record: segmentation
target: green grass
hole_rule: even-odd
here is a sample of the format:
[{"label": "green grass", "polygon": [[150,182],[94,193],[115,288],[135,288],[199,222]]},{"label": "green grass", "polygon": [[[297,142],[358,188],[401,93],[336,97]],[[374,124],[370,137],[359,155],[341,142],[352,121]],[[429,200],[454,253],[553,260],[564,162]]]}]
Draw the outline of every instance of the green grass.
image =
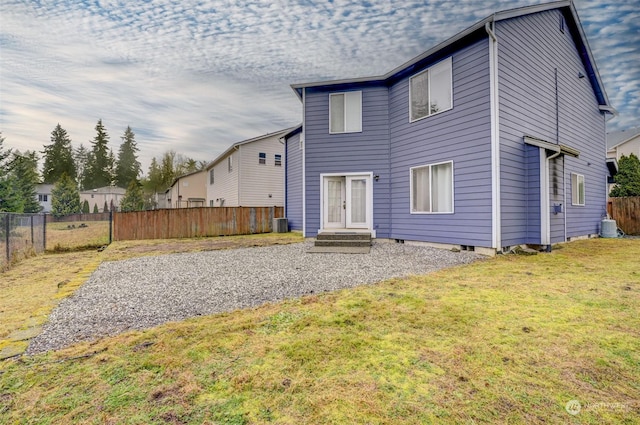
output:
[{"label": "green grass", "polygon": [[[534,256],[504,256],[431,274],[298,299],[247,310],[189,320],[88,343],[44,355],[7,361],[0,378],[0,423],[77,423],[276,424],[557,423],[591,424],[640,422],[640,273],[640,240],[596,240],[569,243],[551,253]],[[579,400],[583,409],[574,417],[564,409],[569,400]]]}]

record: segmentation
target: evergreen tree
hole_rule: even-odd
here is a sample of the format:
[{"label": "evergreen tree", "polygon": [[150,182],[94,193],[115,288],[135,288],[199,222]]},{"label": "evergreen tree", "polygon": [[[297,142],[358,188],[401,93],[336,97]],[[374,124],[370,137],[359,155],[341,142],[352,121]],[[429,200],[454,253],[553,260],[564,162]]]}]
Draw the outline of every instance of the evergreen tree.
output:
[{"label": "evergreen tree", "polygon": [[2,145],[3,145],[5,138],[0,134],[0,212],[12,212],[21,213],[24,209],[23,199],[18,189],[18,182],[16,179],[15,174],[11,172],[11,165],[9,160],[12,153],[11,149],[5,151]]},{"label": "evergreen tree", "polygon": [[131,180],[126,192],[121,202],[120,207],[123,212],[132,211],[138,211],[143,210],[144,206],[144,202],[142,190],[140,186],[135,180]]},{"label": "evergreen tree", "polygon": [[73,150],[71,144],[71,140],[66,131],[58,123],[51,134],[51,145],[44,145],[44,160],[42,176],[44,183],[51,184],[55,183],[64,174],[66,174],[75,180],[77,174],[73,154]]},{"label": "evergreen tree", "polygon": [[36,186],[39,182],[38,167],[38,158],[35,151],[27,151],[23,154],[16,150],[13,154],[11,162],[11,172],[15,178],[16,184],[16,190],[21,198],[23,206],[23,212],[28,213],[37,213],[41,211],[43,207],[38,203]]},{"label": "evergreen tree", "polygon": [[79,213],[81,210],[79,193],[75,182],[68,175],[63,174],[55,185],[52,190],[52,214],[57,217]]},{"label": "evergreen tree", "polygon": [[633,152],[628,156],[623,155],[618,162],[618,173],[614,176],[615,185],[610,194],[611,197],[617,197],[640,196],[640,160]]},{"label": "evergreen tree", "polygon": [[86,214],[90,213],[90,209],[88,200],[85,199],[82,206],[82,213]]},{"label": "evergreen tree", "polygon": [[94,204],[93,213],[95,214],[99,213],[99,210],[97,204],[98,203]]},{"label": "evergreen tree", "polygon": [[107,201],[105,200],[103,207],[103,212],[109,212],[109,209]]},{"label": "evergreen tree", "polygon": [[77,181],[79,190],[81,191],[85,189],[85,183],[87,176],[88,166],[90,153],[82,143],[78,148],[74,150],[74,159],[76,167],[77,175]]},{"label": "evergreen tree", "polygon": [[130,127],[128,126],[122,138],[122,143],[119,148],[115,176],[115,184],[119,187],[125,187],[132,181],[138,181],[139,176],[141,173],[141,165],[137,158],[136,152],[140,151],[136,146],[135,135]]},{"label": "evergreen tree", "polygon": [[113,164],[110,160],[109,150],[107,146],[109,139],[107,132],[102,123],[102,120],[99,120],[95,128],[97,134],[92,142],[92,147],[86,172],[85,190],[87,190],[111,185],[112,181],[112,172]]}]

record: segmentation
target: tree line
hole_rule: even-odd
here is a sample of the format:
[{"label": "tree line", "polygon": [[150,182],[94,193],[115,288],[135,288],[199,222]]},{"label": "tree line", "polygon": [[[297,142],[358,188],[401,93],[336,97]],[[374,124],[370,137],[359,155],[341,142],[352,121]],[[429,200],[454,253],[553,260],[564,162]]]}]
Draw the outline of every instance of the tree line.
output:
[{"label": "tree line", "polygon": [[[50,144],[44,144],[42,173],[38,172],[39,153],[32,151],[21,152],[16,150],[7,149],[3,146],[5,140],[0,133],[0,211],[23,213],[36,213],[42,210],[37,198],[36,185],[40,183],[52,184],[52,215],[64,215],[89,211],[88,201],[81,205],[79,192],[109,186],[115,186],[127,189],[120,205],[120,210],[127,211],[155,208],[155,193],[165,191],[178,176],[201,169],[206,166],[206,162],[194,160],[172,151],[165,152],[159,160],[153,157],[147,176],[143,176],[138,156],[139,149],[130,125],[125,130],[116,156],[108,144],[111,137],[100,119],[95,126],[96,134],[87,148],[82,144],[74,149],[67,131],[58,123],[51,133]],[[95,204],[93,212],[98,212]],[[105,203],[104,211],[108,208]]]}]

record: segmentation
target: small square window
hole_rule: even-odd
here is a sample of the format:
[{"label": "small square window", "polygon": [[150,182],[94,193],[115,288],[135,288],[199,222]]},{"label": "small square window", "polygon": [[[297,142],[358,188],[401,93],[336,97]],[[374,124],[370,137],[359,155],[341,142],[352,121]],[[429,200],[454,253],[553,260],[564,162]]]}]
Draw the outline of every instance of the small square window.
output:
[{"label": "small square window", "polygon": [[266,153],[260,152],[259,155],[259,164],[264,165],[266,164]]},{"label": "small square window", "polygon": [[410,122],[416,121],[429,116],[452,109],[452,64],[451,57],[410,78],[409,84],[410,98]]},{"label": "small square window", "polygon": [[571,173],[572,189],[572,205],[581,206],[585,206],[585,183],[584,176],[579,174]]},{"label": "small square window", "polygon": [[275,157],[275,166],[281,166],[282,164],[282,156],[280,154],[276,154]]},{"label": "small square window", "polygon": [[362,132],[362,91],[353,91],[355,92],[335,93],[329,94],[330,102],[330,113],[329,132],[332,134],[337,133]]},{"label": "small square window", "polygon": [[214,169],[212,168],[209,172],[209,177],[210,185],[213,185],[215,180],[214,177]]}]

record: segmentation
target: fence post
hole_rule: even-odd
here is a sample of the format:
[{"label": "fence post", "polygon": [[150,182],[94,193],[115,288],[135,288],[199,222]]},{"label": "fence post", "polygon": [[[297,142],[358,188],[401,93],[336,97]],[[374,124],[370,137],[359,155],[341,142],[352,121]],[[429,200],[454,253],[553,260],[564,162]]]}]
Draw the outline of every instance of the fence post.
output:
[{"label": "fence post", "polygon": [[[32,215],[30,216],[31,234],[31,242],[32,248],[34,245],[34,216]],[[35,248],[34,249],[35,251]]]},{"label": "fence post", "polygon": [[46,250],[46,231],[47,221],[47,217],[46,213],[43,213],[43,252],[47,251]]},{"label": "fence post", "polygon": [[6,214],[5,217],[5,228],[6,248],[6,254],[7,262],[9,263],[11,259],[10,254],[10,238],[9,234],[10,230],[10,214]]},{"label": "fence post", "polygon": [[112,242],[112,238],[113,234],[112,230],[113,226],[113,210],[111,210],[109,214],[109,244],[113,243]]}]

